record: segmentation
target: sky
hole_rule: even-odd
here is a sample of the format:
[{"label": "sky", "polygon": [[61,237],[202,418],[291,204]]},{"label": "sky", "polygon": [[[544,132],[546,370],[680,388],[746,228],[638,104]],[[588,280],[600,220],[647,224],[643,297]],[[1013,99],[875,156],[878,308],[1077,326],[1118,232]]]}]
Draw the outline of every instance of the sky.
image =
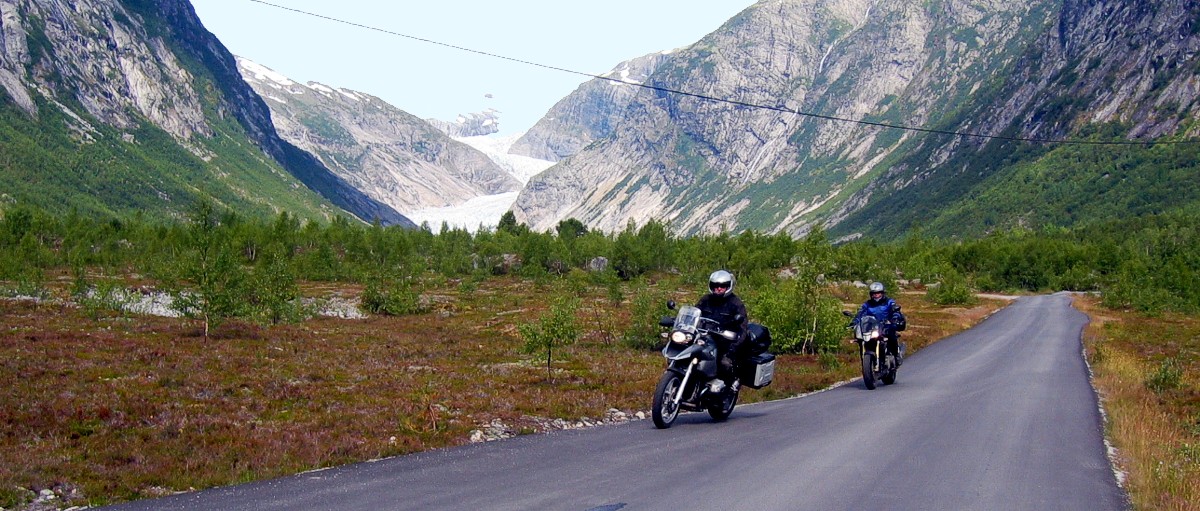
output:
[{"label": "sky", "polygon": [[592,75],[603,74],[624,61],[656,52],[689,46],[755,2],[751,0],[400,0],[191,0],[203,24],[234,54],[256,62],[303,84],[312,81],[374,95],[415,116],[453,121],[457,116],[492,109],[500,112],[500,135],[513,135],[528,129],[554,104],[590,78],[585,75],[543,68],[549,66]]}]

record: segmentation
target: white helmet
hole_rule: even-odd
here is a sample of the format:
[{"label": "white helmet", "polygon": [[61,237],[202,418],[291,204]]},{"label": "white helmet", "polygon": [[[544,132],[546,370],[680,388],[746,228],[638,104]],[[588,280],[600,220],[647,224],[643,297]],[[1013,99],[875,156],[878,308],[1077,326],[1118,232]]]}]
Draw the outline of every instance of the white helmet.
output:
[{"label": "white helmet", "polygon": [[[719,270],[712,273],[709,278],[709,290],[713,295],[728,296],[732,294],[735,281],[734,276],[729,272],[725,270]],[[718,292],[717,288],[722,288],[722,291]]]},{"label": "white helmet", "polygon": [[884,285],[880,282],[873,282],[869,287],[869,291],[871,294],[876,293],[884,293],[885,289]]}]

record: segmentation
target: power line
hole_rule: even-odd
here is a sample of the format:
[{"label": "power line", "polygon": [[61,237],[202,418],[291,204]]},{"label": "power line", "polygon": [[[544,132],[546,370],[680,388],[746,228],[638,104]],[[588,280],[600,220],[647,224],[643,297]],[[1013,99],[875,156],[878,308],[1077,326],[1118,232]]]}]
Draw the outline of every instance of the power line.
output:
[{"label": "power line", "polygon": [[1150,146],[1158,144],[1188,144],[1200,142],[1199,140],[1153,141],[1048,139],[1042,138],[1018,137],[926,128],[846,118],[808,112],[780,106],[758,104],[716,97],[674,89],[623,80],[496,54],[393,31],[329,16],[280,5],[263,0],[249,0],[268,6],[334,22],[461,51],[546,69],[588,77],[665,93],[691,97],[706,101],[719,102],[741,107],[769,110],[818,119],[851,123],[884,128],[944,135],[1033,143],[1084,145],[1141,145]]}]

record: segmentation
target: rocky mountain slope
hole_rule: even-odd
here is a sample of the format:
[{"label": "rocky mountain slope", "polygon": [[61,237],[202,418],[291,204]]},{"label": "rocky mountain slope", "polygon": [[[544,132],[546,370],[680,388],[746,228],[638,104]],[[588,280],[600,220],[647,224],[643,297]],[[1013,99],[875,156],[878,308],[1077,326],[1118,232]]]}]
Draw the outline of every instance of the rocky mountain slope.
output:
[{"label": "rocky mountain slope", "polygon": [[[1193,210],[1200,202],[1200,184],[1193,178],[1200,169],[1200,3],[1183,0],[1137,2],[1069,0],[1054,14],[1053,23],[995,73],[999,76],[961,103],[941,122],[962,131],[1041,140],[1076,139],[1100,144],[1070,144],[936,136],[923,137],[904,152],[885,173],[829,214],[842,233],[864,231],[897,234],[906,229],[927,229],[933,232],[967,232],[1015,226],[1068,225],[1178,210]],[[1112,145],[1112,141],[1157,141],[1153,144]],[[921,205],[900,215],[897,209],[906,204]],[[903,219],[883,226],[882,219]]]},{"label": "rocky mountain slope", "polygon": [[[522,184],[481,152],[452,138],[432,125],[371,95],[342,88],[337,89],[318,83],[299,84],[263,66],[240,58],[239,68],[244,78],[263,98],[270,108],[274,125],[284,139],[315,155],[338,176],[373,199],[407,214],[423,209],[456,206],[476,197],[518,191]],[[459,133],[487,132],[488,114],[477,114],[456,123],[443,123],[443,128]]]},{"label": "rocky mountain slope", "polygon": [[[747,9],[708,36],[653,65],[643,89],[601,115],[547,115],[568,126],[554,130],[573,139],[539,145],[580,150],[530,181],[513,206],[518,219],[541,231],[570,216],[603,230],[620,230],[629,221],[663,220],[679,233],[750,229],[801,234],[818,224],[844,233],[897,229],[886,223],[899,214],[910,227],[934,220],[957,201],[1014,185],[987,178],[1019,164],[1036,165],[1059,147],[1045,142],[1014,142],[997,158],[997,140],[976,135],[1037,139],[1082,138],[1108,124],[1120,124],[1109,135],[1118,140],[1142,140],[1169,135],[1196,137],[1198,5],[1181,0],[1149,4],[1087,0],[1008,2],[993,0],[763,0]],[[554,108],[576,112],[596,102],[590,90],[611,85],[594,80]],[[992,225],[1020,224],[1022,209],[1037,208],[1040,198],[996,212]],[[955,232],[954,222],[941,220],[947,234]],[[980,166],[984,158],[1002,163]]]},{"label": "rocky mountain slope", "polygon": [[454,121],[447,121],[429,118],[424,120],[453,138],[460,138],[490,135],[499,131],[499,112],[493,109],[489,109],[483,112],[459,115]]},{"label": "rocky mountain slope", "polygon": [[643,83],[658,66],[667,59],[670,52],[662,52],[644,56],[618,65],[601,79],[592,80],[580,85],[573,93],[557,103],[532,127],[512,145],[510,152],[543,160],[556,161],[579,152],[591,142],[612,135],[617,124],[623,117],[625,108],[643,89],[630,85]]},{"label": "rocky mountain slope", "polygon": [[350,213],[365,221],[378,220],[385,224],[413,225],[393,208],[372,199],[334,175],[310,155],[278,137],[266,106],[239,76],[233,57],[200,23],[188,0],[0,0],[0,143],[6,156],[1,174],[7,201],[26,202],[50,208],[109,214],[148,212],[153,215],[176,216],[198,199],[208,199],[247,214],[269,215],[284,211],[314,219]]}]

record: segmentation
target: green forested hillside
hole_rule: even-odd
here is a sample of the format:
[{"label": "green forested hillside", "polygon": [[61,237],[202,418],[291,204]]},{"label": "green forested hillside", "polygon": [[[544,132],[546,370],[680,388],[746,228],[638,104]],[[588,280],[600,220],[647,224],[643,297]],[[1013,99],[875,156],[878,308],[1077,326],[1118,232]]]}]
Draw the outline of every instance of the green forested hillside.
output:
[{"label": "green forested hillside", "polygon": [[[1025,142],[995,141],[980,152],[961,155],[944,163],[933,177],[898,190],[890,190],[831,231],[840,234],[863,231],[894,239],[916,230],[936,236],[971,238],[999,230],[1018,228],[1076,227],[1161,213],[1195,211],[1200,202],[1200,142],[1175,143],[1168,140],[1156,145],[1034,144]],[[1115,131],[1097,135],[1091,140],[1121,140]]]},{"label": "green forested hillside", "polygon": [[82,122],[64,114],[55,104],[40,102],[37,117],[31,117],[0,94],[0,189],[4,201],[34,205],[51,212],[77,211],[84,214],[108,217],[141,213],[148,218],[181,219],[189,206],[202,198],[252,216],[268,218],[283,210],[305,219],[324,219],[343,213],[284,172],[249,141],[238,125],[232,122],[213,123],[216,134],[211,140],[192,141],[201,157],[188,151],[163,131],[147,123],[128,133],[129,137],[100,122]]}]

